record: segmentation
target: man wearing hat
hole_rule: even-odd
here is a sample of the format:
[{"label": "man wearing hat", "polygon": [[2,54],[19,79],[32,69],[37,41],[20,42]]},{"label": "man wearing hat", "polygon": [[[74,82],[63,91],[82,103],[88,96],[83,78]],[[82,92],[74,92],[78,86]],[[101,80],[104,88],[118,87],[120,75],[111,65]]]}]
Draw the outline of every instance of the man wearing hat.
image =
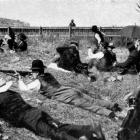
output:
[{"label": "man wearing hat", "polygon": [[[0,79],[0,117],[11,124],[15,127],[24,127],[29,130],[34,132],[36,134],[43,137],[51,138],[51,140],[91,140],[95,138],[98,140],[105,140],[105,138],[99,125],[98,126],[92,125],[81,125],[67,124],[61,123],[53,118],[47,113],[42,111],[35,107],[33,107],[25,102],[20,95],[20,94],[12,90],[9,90],[13,83],[13,81],[6,82],[2,79]],[[39,68],[44,68],[44,64],[38,62],[42,61],[37,61],[33,63],[33,67],[32,68],[34,73],[37,71],[42,72]]]},{"label": "man wearing hat", "polygon": [[135,67],[136,70],[139,74],[140,70],[140,52],[135,46],[134,42],[128,42],[127,45],[127,47],[129,51],[129,55],[126,61],[122,63],[116,63],[115,67],[121,68],[122,70],[120,74],[124,74],[128,72],[132,66]]},{"label": "man wearing hat", "polygon": [[81,108],[98,114],[107,116],[111,118],[115,117],[115,111],[120,111],[120,109],[118,105],[102,99],[95,99],[88,95],[86,90],[71,86],[64,86],[59,83],[55,78],[54,76],[49,73],[44,73],[44,70],[45,66],[44,66],[42,61],[40,60],[34,60],[32,63],[32,68],[33,76],[35,80],[29,84],[25,84],[19,75],[19,82],[18,80],[19,85],[19,89],[23,91],[27,91],[33,89],[37,89],[39,92],[41,94],[48,98],[52,99],[68,104],[74,105]]},{"label": "man wearing hat", "polygon": [[104,55],[102,51],[101,50],[102,46],[103,47],[104,40],[103,33],[99,31],[99,30],[95,24],[93,27],[92,25],[92,29],[91,27],[93,34],[94,32],[94,37],[95,41],[94,44],[94,48],[90,47],[88,49],[88,57],[86,59],[90,61],[92,59],[100,59],[104,57]]}]

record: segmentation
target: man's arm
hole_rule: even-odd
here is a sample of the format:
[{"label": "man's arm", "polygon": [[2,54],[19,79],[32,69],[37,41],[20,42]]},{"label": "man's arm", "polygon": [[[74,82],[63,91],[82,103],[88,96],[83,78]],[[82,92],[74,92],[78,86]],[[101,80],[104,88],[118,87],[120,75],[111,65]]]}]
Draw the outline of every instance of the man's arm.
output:
[{"label": "man's arm", "polygon": [[25,84],[22,79],[19,79],[18,84],[20,90],[23,91],[28,91],[34,89],[39,90],[41,85],[39,80],[37,79],[34,81],[28,84]]},{"label": "man's arm", "polygon": [[101,52],[94,54],[93,53],[91,48],[89,48],[88,51],[88,55],[87,59],[94,59],[92,58],[100,59],[104,56],[103,52]]},{"label": "man's arm", "polygon": [[101,39],[99,35],[99,34],[96,33],[95,36],[96,40],[97,39],[99,45],[101,43]]},{"label": "man's arm", "polygon": [[3,92],[5,92],[12,86],[13,82],[14,81],[8,81],[10,82],[6,82],[5,85],[4,84],[1,88],[0,86],[0,93]]}]

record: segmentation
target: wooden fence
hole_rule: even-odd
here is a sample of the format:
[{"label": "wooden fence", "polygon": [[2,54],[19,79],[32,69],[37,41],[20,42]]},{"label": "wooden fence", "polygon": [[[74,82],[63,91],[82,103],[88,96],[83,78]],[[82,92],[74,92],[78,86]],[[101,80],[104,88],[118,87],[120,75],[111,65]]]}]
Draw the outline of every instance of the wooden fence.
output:
[{"label": "wooden fence", "polygon": [[[72,27],[74,28],[66,27],[11,27],[15,33],[19,33],[21,32],[25,33],[25,34],[30,36],[33,35],[52,35],[69,37],[76,36],[93,36],[93,34],[91,30],[91,27]],[[107,35],[105,36],[112,37],[119,37],[119,31],[123,28],[121,27],[101,27],[101,31],[105,33]],[[8,30],[9,27],[0,27],[0,36],[2,36],[6,34],[7,34]]]}]

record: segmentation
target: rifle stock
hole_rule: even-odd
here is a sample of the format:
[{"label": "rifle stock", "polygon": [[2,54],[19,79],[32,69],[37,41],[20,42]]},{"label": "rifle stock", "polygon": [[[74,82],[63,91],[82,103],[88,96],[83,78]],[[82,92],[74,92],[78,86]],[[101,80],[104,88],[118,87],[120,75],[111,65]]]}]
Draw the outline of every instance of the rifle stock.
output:
[{"label": "rifle stock", "polygon": [[[28,75],[31,75],[32,72],[28,71],[15,71],[18,73],[22,76],[24,77]],[[7,74],[12,76],[12,74],[16,74],[14,70],[1,70],[0,68],[0,72]]]}]

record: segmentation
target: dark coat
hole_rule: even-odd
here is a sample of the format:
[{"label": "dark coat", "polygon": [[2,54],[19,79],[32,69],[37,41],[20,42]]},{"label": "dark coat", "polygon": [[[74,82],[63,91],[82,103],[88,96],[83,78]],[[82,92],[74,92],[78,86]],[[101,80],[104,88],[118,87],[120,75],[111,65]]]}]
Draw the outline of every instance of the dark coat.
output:
[{"label": "dark coat", "polygon": [[7,43],[10,50],[14,50],[15,42],[15,34],[12,28],[10,26],[9,28],[9,37],[10,35],[11,39],[9,39]]},{"label": "dark coat", "polygon": [[81,73],[87,75],[88,75],[88,64],[82,63],[80,59],[79,51],[74,47],[59,47],[61,48],[57,48],[57,52],[61,55],[60,56],[58,63],[58,66],[64,69],[71,71],[75,71],[77,73]]},{"label": "dark coat", "polygon": [[127,60],[125,62],[116,64],[116,68],[117,67],[121,68],[125,70],[127,69],[127,70],[131,68],[133,66],[135,66],[138,72],[140,71],[140,52],[135,49],[131,51],[129,55]]},{"label": "dark coat", "polygon": [[60,84],[59,83],[50,73],[46,73],[39,75],[38,78],[41,84],[40,93],[41,94],[50,99],[53,99],[63,103],[73,105],[92,112],[102,115],[109,116],[112,112],[115,105],[114,103],[101,99],[97,99],[93,98],[89,95],[88,91],[82,89],[75,86],[65,85],[64,86]]},{"label": "dark coat", "polygon": [[25,41],[20,41],[17,43],[16,44],[14,48],[16,52],[22,52],[27,51],[27,42]]},{"label": "dark coat", "polygon": [[24,102],[20,95],[21,94],[16,93],[18,92],[14,92],[10,90],[6,92],[0,94],[0,117],[4,118],[6,120],[15,125],[16,124],[18,125],[21,120],[20,115],[21,112],[25,112],[26,110],[32,108]]},{"label": "dark coat", "polygon": [[8,46],[10,50],[14,50],[15,45],[16,45],[15,41],[13,39],[9,39],[7,42]]},{"label": "dark coat", "polygon": [[90,60],[89,64],[89,68],[92,68],[94,65],[98,70],[103,71],[108,71],[112,70],[113,66],[113,64],[116,60],[116,54],[111,51],[110,51],[106,49],[104,52],[104,57],[100,59],[99,60],[95,59]]},{"label": "dark coat", "polygon": [[0,39],[0,52],[4,52],[5,51],[1,48],[3,44],[3,39]]},{"label": "dark coat", "polygon": [[58,65],[58,66],[70,71],[73,71],[77,64],[80,63],[81,63],[79,55],[79,53],[76,49],[72,48],[70,48],[70,47],[62,51],[61,49],[61,54],[59,50],[60,55],[60,59]]},{"label": "dark coat", "polygon": [[15,33],[11,27],[9,27],[9,35],[14,42],[15,39]]},{"label": "dark coat", "polygon": [[76,27],[76,25],[73,21],[71,22],[70,22],[69,26],[72,27]]},{"label": "dark coat", "polygon": [[13,126],[18,127],[24,127],[32,131],[36,134],[43,137],[50,138],[52,139],[50,140],[78,140],[80,136],[84,135],[91,139],[95,140],[94,139],[92,135],[92,133],[94,133],[99,137],[95,139],[98,140],[105,140],[104,134],[103,134],[101,129],[98,129],[88,125],[82,125],[64,124],[59,122],[53,119],[50,115],[45,112],[42,111],[37,108],[31,106],[24,101],[21,97],[19,93],[9,90],[8,91],[1,93],[0,94],[0,117],[12,124]]},{"label": "dark coat", "polygon": [[118,132],[118,140],[139,140],[140,138],[140,118],[139,120],[140,116],[140,91],[138,90],[137,89],[135,94],[134,92],[134,97],[136,98],[135,102],[135,106],[134,109],[129,110],[126,117],[125,118],[122,123],[121,127],[122,127],[121,131]]}]

